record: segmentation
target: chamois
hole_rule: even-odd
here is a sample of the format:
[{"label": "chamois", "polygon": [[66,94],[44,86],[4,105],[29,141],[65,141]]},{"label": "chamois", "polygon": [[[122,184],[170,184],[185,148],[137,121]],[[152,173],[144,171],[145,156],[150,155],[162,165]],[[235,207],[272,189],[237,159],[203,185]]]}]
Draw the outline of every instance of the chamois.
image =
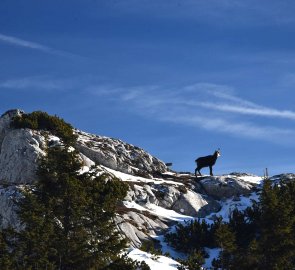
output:
[{"label": "chamois", "polygon": [[201,177],[202,175],[200,169],[204,168],[205,167],[209,167],[210,169],[210,175],[213,176],[212,167],[215,163],[217,159],[220,155],[220,149],[219,149],[215,151],[213,155],[203,156],[205,157],[200,157],[195,160],[197,167],[195,170],[195,174],[197,177],[197,171]]}]

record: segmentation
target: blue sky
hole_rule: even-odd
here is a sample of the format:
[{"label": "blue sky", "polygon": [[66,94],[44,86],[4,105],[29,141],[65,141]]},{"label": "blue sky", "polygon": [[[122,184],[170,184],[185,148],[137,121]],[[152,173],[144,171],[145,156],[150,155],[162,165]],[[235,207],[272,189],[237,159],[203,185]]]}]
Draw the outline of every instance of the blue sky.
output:
[{"label": "blue sky", "polygon": [[[236,171],[255,173],[261,175],[266,166],[271,174],[294,172],[295,162],[294,154],[295,146],[295,5],[294,1],[250,0],[91,0],[52,1],[29,0],[1,0],[0,5],[0,109],[2,113],[9,109],[20,108],[28,112],[39,110],[58,115],[78,128],[88,132],[118,138],[142,148],[166,162],[173,162],[173,169],[180,171],[193,171],[195,157],[211,154],[220,146],[222,154],[215,167],[214,172],[220,174]],[[208,173],[208,169],[203,169],[202,173]]]}]

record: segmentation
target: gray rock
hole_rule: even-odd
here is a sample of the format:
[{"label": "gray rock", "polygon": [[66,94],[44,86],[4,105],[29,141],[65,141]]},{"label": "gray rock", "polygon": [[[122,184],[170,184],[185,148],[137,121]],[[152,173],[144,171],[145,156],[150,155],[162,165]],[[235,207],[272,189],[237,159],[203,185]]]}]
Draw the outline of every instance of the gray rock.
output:
[{"label": "gray rock", "polygon": [[154,192],[154,193],[156,197],[159,202],[158,205],[165,208],[170,209],[179,198],[181,193],[176,187],[168,185],[169,186],[161,185],[154,185],[153,187],[155,188],[156,192]]},{"label": "gray rock", "polygon": [[222,176],[216,177],[218,176],[212,176],[204,179],[200,181],[200,183],[203,188],[208,195],[214,198],[219,200],[223,198],[229,198],[233,196],[238,196],[243,194],[247,194],[251,193],[254,185],[248,182],[246,182],[234,176],[232,177]]},{"label": "gray rock", "polygon": [[33,183],[36,179],[36,172],[38,165],[38,161],[41,156],[45,154],[41,148],[40,141],[42,141],[42,137],[37,131],[33,131],[28,129],[15,129],[7,132],[3,140],[1,145],[0,160],[0,183],[13,183],[17,184],[24,183]]},{"label": "gray rock", "polygon": [[211,199],[205,197],[200,194],[196,193],[192,191],[189,190],[185,193],[181,194],[180,198],[176,201],[172,208],[174,210],[179,213],[180,213],[191,216],[205,217],[207,214],[218,211],[220,207],[219,203]]},{"label": "gray rock", "polygon": [[127,238],[131,242],[131,246],[138,248],[141,246],[142,241],[147,240],[149,237],[145,234],[139,230],[133,225],[127,222],[123,219],[119,217],[117,217],[116,222],[117,220],[117,225],[119,229]]},{"label": "gray rock", "polygon": [[0,118],[0,145],[1,145],[6,134],[11,130],[10,125],[12,119],[16,116],[23,114],[24,112],[20,110],[12,110],[5,112]]},{"label": "gray rock", "polygon": [[132,246],[138,248],[141,246],[142,242],[151,239],[151,235],[155,235],[159,233],[168,228],[167,224],[157,217],[153,216],[149,217],[147,213],[140,213],[137,211],[131,209],[122,216],[117,216],[116,221],[118,227],[121,232],[129,239]]},{"label": "gray rock", "polygon": [[120,140],[115,139],[86,133],[78,130],[74,130],[78,136],[77,149],[83,154],[92,160],[100,164],[115,170],[130,174],[137,175],[144,173],[153,174],[159,172],[163,172],[167,171],[167,167],[165,163],[154,157],[145,151],[137,147],[130,144],[125,143]]}]

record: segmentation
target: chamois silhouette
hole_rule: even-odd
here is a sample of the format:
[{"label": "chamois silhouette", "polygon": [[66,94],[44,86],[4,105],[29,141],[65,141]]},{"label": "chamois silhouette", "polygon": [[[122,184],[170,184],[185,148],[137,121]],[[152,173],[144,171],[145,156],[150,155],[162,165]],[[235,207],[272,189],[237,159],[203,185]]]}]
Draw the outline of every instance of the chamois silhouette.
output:
[{"label": "chamois silhouette", "polygon": [[213,155],[203,156],[205,157],[200,157],[195,160],[197,166],[195,170],[195,174],[197,177],[197,171],[201,177],[202,175],[200,171],[200,170],[205,167],[209,167],[210,169],[210,175],[213,176],[212,168],[213,166],[216,162],[217,158],[221,155],[220,153],[220,149],[219,149],[215,151]]}]

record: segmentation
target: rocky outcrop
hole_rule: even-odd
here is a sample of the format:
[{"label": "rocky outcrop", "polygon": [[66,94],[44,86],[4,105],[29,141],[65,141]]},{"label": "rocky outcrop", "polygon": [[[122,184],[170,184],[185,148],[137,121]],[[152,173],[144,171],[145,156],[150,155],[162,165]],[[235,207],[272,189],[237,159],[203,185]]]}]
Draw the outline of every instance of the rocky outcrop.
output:
[{"label": "rocky outcrop", "polygon": [[44,138],[38,134],[38,132],[26,129],[19,129],[15,130],[11,130],[7,133],[2,142],[0,156],[0,183],[13,183],[17,184],[32,183],[37,179],[36,175],[36,171],[38,166],[38,161],[41,156],[45,154],[42,148],[43,140]]},{"label": "rocky outcrop", "polygon": [[204,217],[210,213],[219,211],[220,207],[220,204],[216,201],[207,197],[207,196],[202,195],[189,190],[185,193],[182,193],[178,200],[173,205],[172,209],[179,213],[180,213],[191,216],[198,217]]},{"label": "rocky outcrop", "polygon": [[0,118],[0,145],[1,145],[4,139],[6,134],[11,130],[10,125],[11,121],[15,116],[23,114],[24,112],[20,110],[12,110],[5,112]]},{"label": "rocky outcrop", "polygon": [[147,152],[137,147],[130,144],[125,143],[120,140],[115,139],[91,134],[76,130],[76,134],[78,135],[77,148],[80,152],[95,162],[102,165],[115,170],[130,174],[142,176],[147,176],[151,177],[155,173],[163,172],[167,171],[167,167],[163,162],[147,153]]},{"label": "rocky outcrop", "polygon": [[160,233],[169,228],[168,222],[154,215],[152,215],[146,211],[141,211],[134,209],[126,208],[124,213],[116,218],[117,225],[120,231],[124,233],[130,241],[132,246],[137,248],[141,246],[142,242],[146,241],[151,239],[151,236],[154,236]]},{"label": "rocky outcrop", "polygon": [[[24,112],[20,110],[12,110],[3,114],[0,118],[0,183],[7,183],[18,184],[33,183],[36,179],[36,171],[40,157],[44,154],[44,150],[46,147],[44,133],[46,133],[47,139],[52,137],[49,132],[39,131],[27,129],[13,129],[10,125],[13,118],[18,115],[22,115]],[[82,159],[86,166],[95,162],[112,169],[130,174],[151,177],[155,173],[167,171],[167,167],[163,162],[152,156],[143,150],[135,146],[123,142],[119,140],[109,138],[90,134],[75,130],[78,137],[77,148],[81,153]]]},{"label": "rocky outcrop", "polygon": [[[242,175],[236,173],[229,176],[195,178],[192,174],[179,174],[169,171],[164,163],[138,147],[125,143],[120,140],[95,135],[75,130],[78,137],[76,147],[80,152],[80,156],[84,166],[81,170],[81,174],[97,162],[101,166],[102,171],[108,172],[108,168],[113,169],[114,174],[123,177],[121,172],[133,175],[130,180],[125,180],[130,187],[125,201],[135,204],[129,208],[123,204],[119,209],[116,219],[118,229],[128,237],[134,247],[140,247],[142,241],[150,239],[152,235],[158,234],[170,226],[171,220],[167,220],[155,211],[150,210],[148,206],[157,206],[156,210],[163,208],[176,211],[181,214],[196,217],[204,217],[213,212],[218,212],[221,206],[218,200],[252,192],[253,184],[242,180]],[[20,225],[16,215],[15,201],[21,196],[22,184],[32,184],[37,180],[36,172],[40,158],[44,155],[47,146],[46,139],[49,146],[62,144],[61,140],[48,132],[25,129],[17,129],[11,128],[10,123],[14,116],[24,114],[19,109],[7,112],[0,117],[0,186],[0,223],[0,228],[12,225],[19,230]],[[293,178],[289,174],[284,178]],[[142,176],[137,178],[133,176]]]},{"label": "rocky outcrop", "polygon": [[205,191],[207,195],[219,200],[225,198],[229,198],[234,196],[238,196],[243,194],[247,194],[252,192],[254,185],[248,182],[242,180],[235,176],[227,177],[229,176],[212,176],[210,177],[206,177],[199,182]]},{"label": "rocky outcrop", "polygon": [[213,212],[217,212],[220,208],[219,203],[213,199],[207,196],[186,188],[182,184],[175,182],[175,184],[155,184],[157,183],[149,184],[135,183],[131,184],[125,200],[131,202],[133,201],[140,205],[145,206],[151,203],[157,205],[166,209],[170,209],[175,211],[181,214],[192,216],[203,217]]},{"label": "rocky outcrop", "polygon": [[19,110],[13,110],[5,113],[0,119],[0,184],[3,183],[20,184],[36,182],[36,172],[38,165],[38,161],[41,156],[44,155],[45,140],[39,131],[35,131],[28,129],[14,129],[10,127],[11,120],[17,115],[24,113]]}]

